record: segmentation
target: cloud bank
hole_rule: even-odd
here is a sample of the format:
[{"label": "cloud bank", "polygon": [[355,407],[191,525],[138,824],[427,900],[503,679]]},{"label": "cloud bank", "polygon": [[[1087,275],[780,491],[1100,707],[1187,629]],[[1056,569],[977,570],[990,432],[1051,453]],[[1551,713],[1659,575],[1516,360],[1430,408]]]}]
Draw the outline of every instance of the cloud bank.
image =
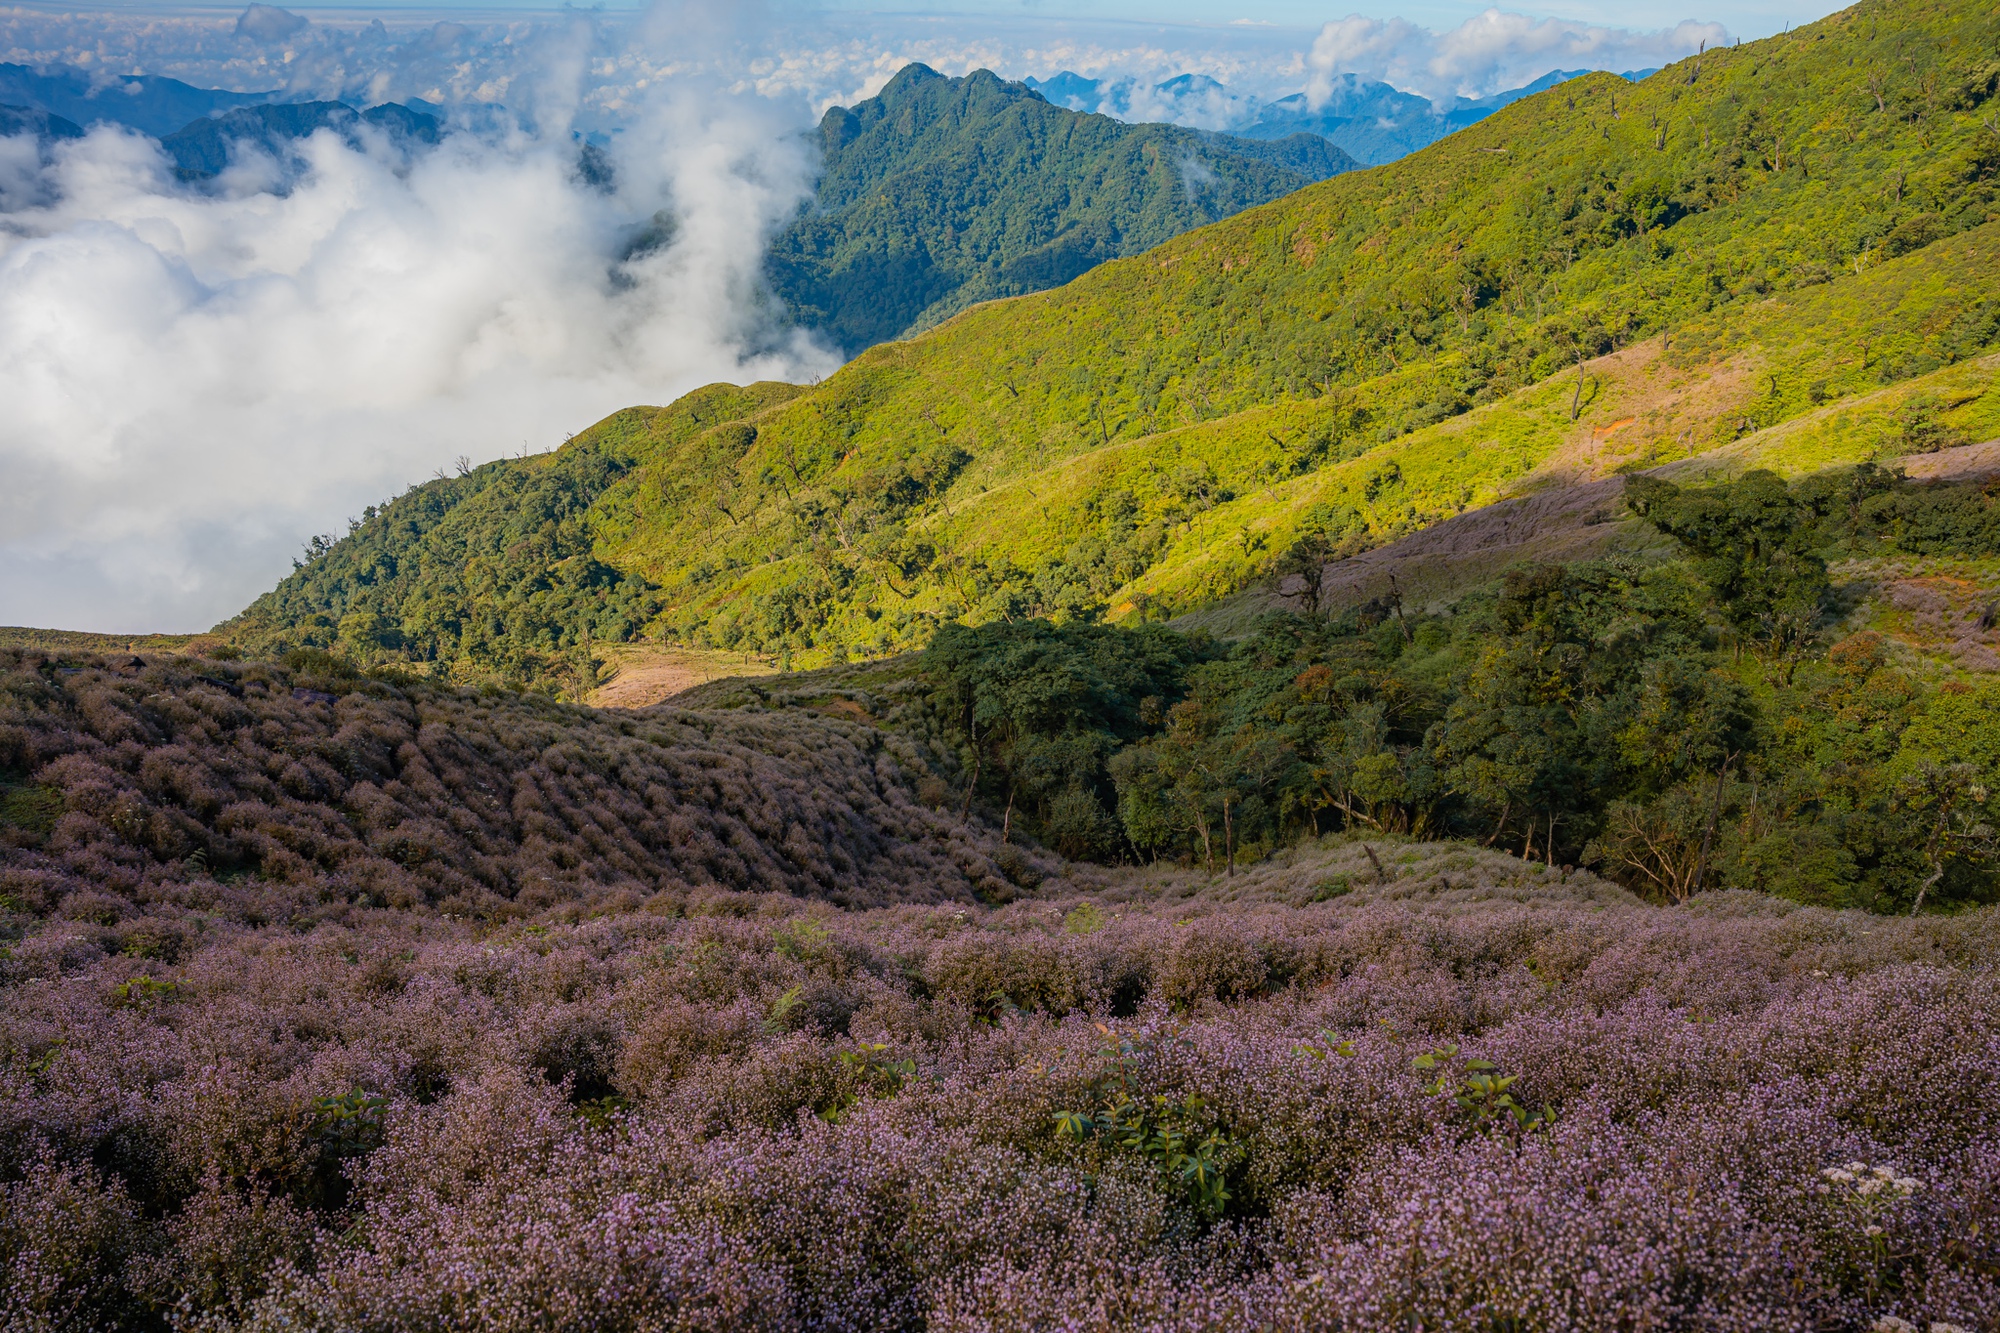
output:
[{"label": "cloud bank", "polygon": [[[269,159],[240,161],[207,192],[177,185],[152,140],[110,127],[42,151],[20,138],[0,150],[0,468],[0,621],[123,630],[199,628],[231,614],[285,573],[303,534],[325,530],[464,453],[477,460],[548,447],[606,413],[637,402],[661,403],[714,379],[801,378],[833,368],[830,355],[778,326],[759,286],[763,243],[809,193],[813,165],[795,131],[799,110],[691,84],[655,93],[610,146],[617,187],[608,193],[581,180],[567,122],[540,132],[456,133],[414,160],[384,139],[351,148],[327,132],[302,145],[302,172],[280,193],[283,172]],[[663,210],[673,218],[671,243],[625,258],[634,236]]]},{"label": "cloud bank", "polygon": [[1603,69],[1618,72],[1657,68],[1696,52],[1701,44],[1719,45],[1728,39],[1722,24],[1685,21],[1660,31],[1645,32],[1552,18],[1537,18],[1490,8],[1450,30],[1438,33],[1399,18],[1379,19],[1355,15],[1323,25],[1308,54],[1307,99],[1316,108],[1328,102],[1340,74],[1360,74],[1440,102],[1457,97],[1477,98],[1524,85],[1555,69]]}]

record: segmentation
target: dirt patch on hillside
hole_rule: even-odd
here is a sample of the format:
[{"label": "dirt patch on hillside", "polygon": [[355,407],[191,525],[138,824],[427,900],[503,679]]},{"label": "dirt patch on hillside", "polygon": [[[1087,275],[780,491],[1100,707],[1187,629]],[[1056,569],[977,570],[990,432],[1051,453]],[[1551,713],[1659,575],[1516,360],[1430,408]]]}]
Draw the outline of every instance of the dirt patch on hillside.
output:
[{"label": "dirt patch on hillside", "polygon": [[774,674],[778,668],[751,655],[723,651],[626,645],[607,653],[612,676],[584,701],[597,708],[634,709],[650,707],[690,689],[720,679]]},{"label": "dirt patch on hillside", "polygon": [[[1444,599],[1462,589],[1489,581],[1516,564],[1572,561],[1660,543],[1657,533],[1624,515],[1622,478],[1611,478],[1579,486],[1558,488],[1499,502],[1446,521],[1391,544],[1333,564],[1324,572],[1322,593],[1336,605],[1356,604],[1390,591],[1392,574],[1397,588],[1412,606]],[[1289,595],[1299,590],[1296,578],[1283,590]]]},{"label": "dirt patch on hillside", "polygon": [[1993,560],[1895,558],[1848,561],[1833,567],[1833,576],[1867,599],[1864,624],[1912,650],[1970,671],[2000,671],[2000,569]]},{"label": "dirt patch on hillside", "polygon": [[[1397,590],[1412,608],[1443,603],[1469,588],[1489,582],[1510,567],[1524,563],[1561,562],[1671,546],[1669,541],[1625,513],[1622,497],[1625,479],[1614,477],[1579,486],[1558,487],[1499,502],[1444,521],[1382,547],[1328,565],[1322,577],[1322,604],[1339,610]],[[1302,580],[1291,576],[1277,589],[1268,582],[1219,606],[1175,622],[1227,634],[1238,623],[1275,609],[1298,607]]]},{"label": "dirt patch on hillside", "polygon": [[1953,481],[1982,481],[2000,477],[2000,438],[1980,443],[1953,447],[1926,454],[1904,456],[1900,462],[1906,474],[1912,478]]},{"label": "dirt patch on hillside", "polygon": [[1512,487],[1516,493],[1580,484],[1617,472],[1627,472],[1690,456],[1710,447],[1721,424],[1739,416],[1752,397],[1761,360],[1754,352],[1694,367],[1675,366],[1666,357],[1662,341],[1656,337],[1584,363],[1577,417],[1563,445]]}]

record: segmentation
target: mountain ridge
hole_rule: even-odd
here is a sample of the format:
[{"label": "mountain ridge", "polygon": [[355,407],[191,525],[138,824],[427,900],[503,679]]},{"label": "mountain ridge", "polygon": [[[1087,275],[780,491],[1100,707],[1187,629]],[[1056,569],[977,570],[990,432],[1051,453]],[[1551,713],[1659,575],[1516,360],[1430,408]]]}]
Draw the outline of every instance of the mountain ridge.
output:
[{"label": "mountain ridge", "polygon": [[1106,259],[1139,252],[1169,237],[1357,165],[1322,139],[1293,135],[1273,144],[1162,125],[1136,125],[1057,108],[1032,90],[981,69],[957,79],[913,63],[898,73],[874,99],[826,111],[817,132],[824,163],[814,201],[774,242],[767,268],[773,287],[802,325],[820,331],[851,352],[931,326],[973,303],[1058,286]]},{"label": "mountain ridge", "polygon": [[235,108],[195,121],[160,139],[162,149],[175,161],[178,178],[187,181],[208,179],[220,174],[245,145],[282,159],[290,156],[290,145],[324,129],[333,130],[354,144],[361,127],[373,128],[402,143],[437,144],[442,131],[437,118],[398,103],[383,103],[359,111],[343,102],[315,101],[299,103],[269,104]]},{"label": "mountain ridge", "polygon": [[255,106],[279,100],[283,90],[255,93],[198,88],[175,79],[154,75],[106,75],[68,66],[34,66],[0,63],[0,103],[22,106],[60,116],[84,128],[100,120],[125,125],[159,139],[201,118],[239,107]]}]

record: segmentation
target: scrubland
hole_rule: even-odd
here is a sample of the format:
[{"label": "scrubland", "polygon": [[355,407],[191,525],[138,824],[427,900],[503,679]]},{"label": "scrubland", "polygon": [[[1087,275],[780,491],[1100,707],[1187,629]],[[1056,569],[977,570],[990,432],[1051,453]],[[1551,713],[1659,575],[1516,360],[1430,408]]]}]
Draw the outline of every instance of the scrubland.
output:
[{"label": "scrubland", "polygon": [[1458,843],[1309,839],[1228,877],[1181,866],[1080,866],[1002,844],[981,819],[925,806],[910,744],[834,718],[743,710],[595,715],[539,701],[273,667],[17,655],[7,661],[6,957],[0,963],[0,1300],[9,1328],[639,1329],[1418,1328],[1984,1328],[2000,1320],[2000,1015],[1995,908],[1894,920],[1728,891],[1661,908],[1597,878]]}]

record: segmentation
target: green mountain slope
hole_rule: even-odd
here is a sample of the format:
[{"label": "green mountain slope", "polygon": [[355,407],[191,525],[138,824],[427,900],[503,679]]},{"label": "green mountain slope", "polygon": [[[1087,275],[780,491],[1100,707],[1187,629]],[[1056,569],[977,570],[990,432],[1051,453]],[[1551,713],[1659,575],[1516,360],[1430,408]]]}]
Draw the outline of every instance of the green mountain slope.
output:
[{"label": "green mountain slope", "polygon": [[549,454],[486,464],[455,478],[440,477],[364,514],[344,539],[316,547],[311,560],[222,629],[254,650],[333,645],[550,681],[582,693],[592,684],[589,644],[630,640],[664,605],[657,586],[595,559],[590,506],[635,468],[723,423],[778,403],[802,391],[792,385],[763,383],[743,388],[718,384],[686,396],[667,409],[634,408],[601,422],[584,439]]},{"label": "green mountain slope", "polygon": [[[1990,124],[2000,83],[2000,18],[1967,0],[1865,4],[1787,35],[1682,62],[1636,85],[1597,75],[1531,97],[1399,163],[1335,178],[1086,274],[1060,290],[971,309],[918,340],[873,348],[821,385],[728,422],[660,440],[599,493],[576,520],[594,561],[647,584],[661,609],[645,632],[697,642],[817,654],[889,651],[920,642],[950,619],[1187,610],[1260,579],[1300,533],[1362,547],[1521,489],[1693,455],[1972,359],[2000,339],[2000,136]],[[280,640],[323,636],[359,606],[402,624],[410,595],[357,578],[335,588],[307,568],[252,614],[262,635]],[[612,620],[609,593],[550,632],[571,648]],[[567,447],[578,458],[624,450],[622,414]],[[436,657],[498,664],[491,651],[438,640]],[[1980,416],[1983,381],[1942,410]],[[358,652],[397,652],[386,635],[351,640]],[[324,624],[273,610],[312,603]],[[1811,429],[1786,448],[1821,449]]]},{"label": "green mountain slope", "polygon": [[915,63],[905,68],[874,99],[827,112],[818,131],[825,164],[814,207],[777,239],[768,268],[774,285],[801,320],[852,351],[921,329],[977,302],[1059,286],[1106,259],[1137,254],[1169,238],[1357,166],[1353,159],[1320,137],[1303,133],[1266,143],[1058,109],[1022,84],[1004,82],[985,70],[951,80]]}]

